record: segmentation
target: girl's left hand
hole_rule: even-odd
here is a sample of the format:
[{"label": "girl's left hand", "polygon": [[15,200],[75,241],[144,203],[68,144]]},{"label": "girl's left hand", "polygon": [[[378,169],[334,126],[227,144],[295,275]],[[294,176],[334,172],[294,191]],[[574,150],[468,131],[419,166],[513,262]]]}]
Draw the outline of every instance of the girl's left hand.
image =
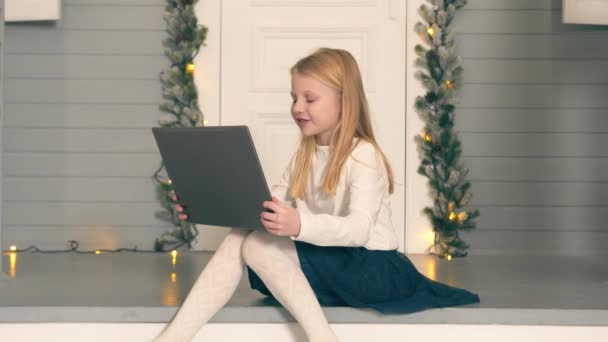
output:
[{"label": "girl's left hand", "polygon": [[274,196],[272,196],[272,201],[264,201],[263,206],[274,211],[274,213],[263,211],[260,216],[260,220],[268,232],[274,235],[281,236],[299,236],[301,224],[299,211],[280,201]]}]

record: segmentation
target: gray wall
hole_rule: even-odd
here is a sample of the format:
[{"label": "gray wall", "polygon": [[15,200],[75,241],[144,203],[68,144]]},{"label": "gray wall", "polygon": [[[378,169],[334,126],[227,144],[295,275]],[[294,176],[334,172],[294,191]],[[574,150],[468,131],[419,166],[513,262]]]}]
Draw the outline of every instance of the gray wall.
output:
[{"label": "gray wall", "polygon": [[[5,43],[4,34],[4,0],[0,0],[0,129],[4,120],[3,98],[4,86],[3,87],[4,79],[4,71],[3,67],[4,63],[4,47]],[[2,178],[3,161],[2,154],[3,145],[1,139],[0,142],[0,178]],[[3,242],[2,230],[2,226],[0,226],[0,250],[2,250]],[[0,182],[0,205],[2,201],[3,182]],[[3,263],[0,263],[0,277],[4,276],[3,275]],[[4,207],[0,206],[0,219],[3,215],[3,208]],[[0,140],[2,137],[2,132],[0,132]]]},{"label": "gray wall", "polygon": [[608,255],[608,229],[606,222],[608,211],[608,40],[608,26],[561,24],[561,1],[539,0],[527,1],[469,0],[469,4],[460,12],[454,24],[459,52],[463,59],[465,74],[463,97],[456,114],[456,128],[460,131],[465,165],[470,168],[469,178],[472,182],[473,198],[471,206],[479,208],[482,214],[478,221],[478,229],[464,236],[472,244],[471,253],[480,254],[525,253],[551,253],[571,255]]},{"label": "gray wall", "polygon": [[[160,159],[149,128],[157,125],[160,90],[158,75],[167,62],[160,43],[164,35],[163,0],[64,0],[62,20],[55,24],[8,24],[6,28],[5,74],[3,198],[4,226],[2,248],[14,243],[22,247],[35,244],[42,248],[67,248],[67,239],[79,240],[82,248],[151,247],[154,238],[170,226],[153,218],[158,205],[151,176]],[[464,62],[466,83],[455,121],[463,144],[463,160],[469,169],[474,195],[471,206],[482,210],[477,229],[463,237],[472,244],[471,254],[529,253],[588,254],[608,254],[608,230],[603,219],[608,211],[608,151],[608,27],[561,24],[561,0],[469,0],[469,5],[459,12],[454,27]]]},{"label": "gray wall", "polygon": [[158,73],[169,63],[163,53],[161,41],[165,35],[165,25],[162,16],[165,1],[158,0],[64,0],[62,18],[59,22],[34,23],[10,23],[6,24],[4,126],[2,134],[4,154],[3,178],[4,183],[3,200],[4,223],[2,249],[15,242],[20,248],[34,244],[43,249],[68,249],[67,239],[79,240],[81,249],[128,247],[151,249],[155,237],[171,226],[154,218],[154,211],[160,207],[151,177],[161,161],[150,128],[157,125],[158,105],[162,101]]}]

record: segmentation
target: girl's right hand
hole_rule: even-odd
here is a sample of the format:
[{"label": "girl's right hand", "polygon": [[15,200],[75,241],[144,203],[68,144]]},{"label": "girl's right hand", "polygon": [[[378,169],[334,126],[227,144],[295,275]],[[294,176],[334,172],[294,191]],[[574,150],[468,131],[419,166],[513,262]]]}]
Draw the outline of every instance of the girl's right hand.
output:
[{"label": "girl's right hand", "polygon": [[[179,219],[183,221],[187,219],[188,215],[184,212],[184,208],[182,205],[178,204],[177,203],[174,207],[176,211],[180,212],[180,214],[178,216]],[[177,195],[174,194],[172,198],[174,201],[178,201],[178,199]]]}]

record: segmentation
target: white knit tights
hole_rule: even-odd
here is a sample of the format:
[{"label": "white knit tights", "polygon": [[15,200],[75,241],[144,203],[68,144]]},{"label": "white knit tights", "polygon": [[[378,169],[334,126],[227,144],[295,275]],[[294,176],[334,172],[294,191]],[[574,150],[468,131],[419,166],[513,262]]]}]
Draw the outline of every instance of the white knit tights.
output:
[{"label": "white knit tights", "polygon": [[318,301],[300,266],[294,242],[287,237],[279,237],[263,231],[249,231],[233,228],[220,245],[194,284],[184,302],[172,320],[152,342],[181,342],[190,341],[198,331],[232,296],[246,270],[246,265],[256,272],[273,295],[292,315],[302,327],[310,341],[334,342],[339,340],[330,327]]}]

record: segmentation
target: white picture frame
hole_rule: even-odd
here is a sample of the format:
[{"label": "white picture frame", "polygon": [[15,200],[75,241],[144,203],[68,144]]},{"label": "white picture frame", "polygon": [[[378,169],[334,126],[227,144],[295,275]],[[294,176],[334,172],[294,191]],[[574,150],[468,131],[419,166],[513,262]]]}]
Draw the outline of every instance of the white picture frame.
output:
[{"label": "white picture frame", "polygon": [[563,0],[562,6],[563,8],[563,17],[562,19],[564,23],[575,24],[585,24],[608,25],[608,0]]},{"label": "white picture frame", "polygon": [[59,20],[61,15],[61,0],[5,0],[5,22],[32,21],[48,21]]}]

